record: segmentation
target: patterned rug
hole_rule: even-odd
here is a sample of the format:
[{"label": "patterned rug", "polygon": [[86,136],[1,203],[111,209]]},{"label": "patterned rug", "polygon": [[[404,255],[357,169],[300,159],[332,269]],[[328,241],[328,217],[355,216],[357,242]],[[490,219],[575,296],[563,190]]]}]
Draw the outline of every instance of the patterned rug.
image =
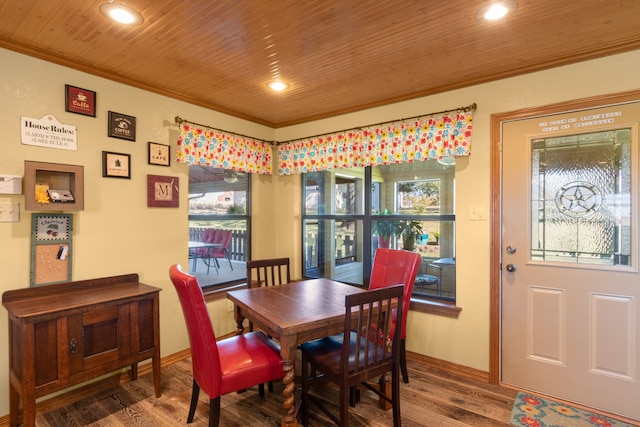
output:
[{"label": "patterned rug", "polygon": [[585,411],[560,403],[533,395],[524,393],[518,393],[513,408],[510,421],[513,426],[522,427],[588,427],[592,426],[601,427],[638,427],[629,424],[611,419],[595,413]]}]

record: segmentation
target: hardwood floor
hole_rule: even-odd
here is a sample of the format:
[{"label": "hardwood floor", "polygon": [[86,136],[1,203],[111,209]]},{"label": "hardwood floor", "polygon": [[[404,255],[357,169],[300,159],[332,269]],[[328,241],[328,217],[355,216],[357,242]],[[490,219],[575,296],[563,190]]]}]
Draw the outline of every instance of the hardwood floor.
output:
[{"label": "hardwood floor", "polygon": [[[189,406],[192,380],[190,358],[162,367],[162,398],[154,398],[152,375],[148,374],[141,375],[137,381],[129,381],[106,389],[78,401],[37,416],[36,425],[42,427],[95,426],[176,426],[185,425]],[[509,417],[517,391],[460,376],[425,364],[421,361],[410,357],[408,363],[410,384],[401,384],[401,406],[402,422],[405,427],[419,426],[440,427],[471,426],[509,426]],[[264,399],[258,396],[257,387],[251,388],[240,394],[233,393],[222,397],[221,406],[221,426],[279,426],[282,413],[282,385],[277,383],[273,393],[266,392]],[[351,426],[392,426],[391,411],[385,411],[379,408],[374,393],[363,391],[361,400],[356,408],[350,408]],[[208,397],[202,392],[193,426],[208,426]],[[312,405],[310,426],[329,426],[329,420]],[[326,398],[336,402],[337,388],[325,387]]]}]

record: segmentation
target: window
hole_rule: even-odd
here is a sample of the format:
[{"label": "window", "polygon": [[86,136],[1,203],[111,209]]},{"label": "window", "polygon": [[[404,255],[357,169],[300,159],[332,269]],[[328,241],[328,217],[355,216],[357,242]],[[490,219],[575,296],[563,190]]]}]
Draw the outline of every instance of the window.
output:
[{"label": "window", "polygon": [[[189,192],[189,271],[197,277],[202,287],[217,286],[246,280],[246,260],[249,253],[250,195],[250,182],[249,175],[245,173],[208,167],[191,165],[190,169]],[[215,246],[202,246],[201,243],[211,239]]]},{"label": "window", "polygon": [[443,165],[434,160],[364,168],[309,173],[303,175],[304,189],[303,240],[305,277],[325,277],[357,285],[368,285],[373,256],[377,247],[387,247],[410,250],[420,253],[423,261],[414,289],[414,296],[455,301],[455,167]]}]

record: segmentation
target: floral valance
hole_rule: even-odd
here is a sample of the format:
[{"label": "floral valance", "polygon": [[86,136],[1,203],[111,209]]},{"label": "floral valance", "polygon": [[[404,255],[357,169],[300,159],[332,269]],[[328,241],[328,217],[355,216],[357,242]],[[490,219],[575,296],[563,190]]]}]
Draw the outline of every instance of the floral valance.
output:
[{"label": "floral valance", "polygon": [[175,158],[177,162],[185,163],[191,165],[209,166],[217,168],[229,169],[251,173],[266,174],[272,174],[273,167],[272,162],[272,145],[267,142],[218,130],[202,128],[183,121],[180,125],[180,136],[178,140]]},{"label": "floral valance", "polygon": [[459,156],[470,156],[473,109],[468,108],[463,111],[445,113],[441,115],[406,120],[344,131],[285,143],[278,146],[278,174],[285,175],[340,168],[349,168],[382,165]]}]

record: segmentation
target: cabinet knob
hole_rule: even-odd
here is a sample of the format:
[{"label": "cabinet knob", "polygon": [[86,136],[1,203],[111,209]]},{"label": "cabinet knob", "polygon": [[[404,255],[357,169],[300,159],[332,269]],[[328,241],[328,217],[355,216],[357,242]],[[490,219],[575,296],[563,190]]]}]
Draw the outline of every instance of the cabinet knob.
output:
[{"label": "cabinet knob", "polygon": [[76,339],[74,338],[72,338],[70,342],[70,349],[71,353],[77,353],[78,349],[78,344]]}]

